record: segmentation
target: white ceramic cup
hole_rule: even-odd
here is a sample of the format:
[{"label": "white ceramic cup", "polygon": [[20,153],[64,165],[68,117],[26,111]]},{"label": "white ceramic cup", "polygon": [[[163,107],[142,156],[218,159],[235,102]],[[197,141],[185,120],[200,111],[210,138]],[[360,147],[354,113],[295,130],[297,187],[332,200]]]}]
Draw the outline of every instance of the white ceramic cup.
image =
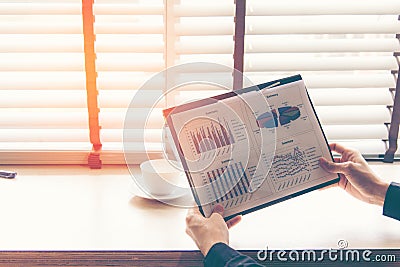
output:
[{"label": "white ceramic cup", "polygon": [[155,195],[163,196],[171,194],[176,190],[180,180],[182,172],[174,166],[178,166],[176,162],[171,163],[165,159],[156,159],[152,160],[146,161],[140,164],[140,168],[142,173],[143,184],[148,193]]}]

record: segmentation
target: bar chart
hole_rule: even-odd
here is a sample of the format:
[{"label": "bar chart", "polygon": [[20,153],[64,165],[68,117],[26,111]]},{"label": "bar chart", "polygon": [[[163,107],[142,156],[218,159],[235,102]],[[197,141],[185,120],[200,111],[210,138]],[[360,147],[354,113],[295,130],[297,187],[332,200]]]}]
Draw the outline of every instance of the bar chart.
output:
[{"label": "bar chart", "polygon": [[223,119],[223,124],[219,118],[218,121],[210,120],[204,122],[196,127],[191,128],[187,133],[192,141],[195,153],[199,154],[219,148],[231,145],[235,143],[235,139],[228,123]]},{"label": "bar chart", "polygon": [[211,188],[211,194],[213,198],[218,203],[239,197],[247,194],[251,192],[250,183],[248,175],[243,167],[242,162],[235,163],[231,163],[231,164],[218,169],[211,170],[206,172],[206,175]]}]

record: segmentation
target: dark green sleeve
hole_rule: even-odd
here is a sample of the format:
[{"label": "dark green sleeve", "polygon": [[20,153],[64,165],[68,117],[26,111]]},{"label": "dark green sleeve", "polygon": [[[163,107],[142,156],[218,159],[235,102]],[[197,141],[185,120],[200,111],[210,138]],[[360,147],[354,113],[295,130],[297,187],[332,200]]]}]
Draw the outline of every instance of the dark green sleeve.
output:
[{"label": "dark green sleeve", "polygon": [[223,243],[214,244],[207,254],[204,260],[204,267],[214,267],[216,266],[221,267],[232,267],[239,266],[243,267],[264,266],[259,264],[254,260],[252,258],[242,254]]},{"label": "dark green sleeve", "polygon": [[383,215],[390,217],[397,220],[400,220],[400,184],[398,183],[392,182],[389,187],[386,194],[383,209]]}]

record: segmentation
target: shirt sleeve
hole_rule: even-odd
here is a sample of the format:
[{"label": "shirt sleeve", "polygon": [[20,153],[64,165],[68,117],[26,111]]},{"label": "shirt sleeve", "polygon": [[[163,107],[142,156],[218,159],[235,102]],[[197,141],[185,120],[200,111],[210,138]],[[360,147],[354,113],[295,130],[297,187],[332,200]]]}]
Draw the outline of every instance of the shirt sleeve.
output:
[{"label": "shirt sleeve", "polygon": [[204,260],[204,266],[207,267],[222,266],[227,267],[242,266],[247,267],[260,266],[264,266],[259,264],[254,260],[252,258],[242,254],[223,243],[214,244],[207,254]]},{"label": "shirt sleeve", "polygon": [[383,209],[383,215],[390,217],[397,220],[400,220],[400,184],[398,183],[392,182],[389,187],[386,194]]}]

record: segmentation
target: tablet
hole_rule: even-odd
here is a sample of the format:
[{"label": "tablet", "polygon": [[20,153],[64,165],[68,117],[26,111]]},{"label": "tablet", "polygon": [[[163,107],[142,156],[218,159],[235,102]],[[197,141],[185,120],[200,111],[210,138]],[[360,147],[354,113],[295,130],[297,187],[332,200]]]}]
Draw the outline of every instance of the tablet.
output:
[{"label": "tablet", "polygon": [[195,200],[204,217],[210,216],[215,205],[220,204],[225,208],[224,217],[227,220],[239,214],[245,214],[334,183],[338,182],[339,178],[337,174],[326,173],[319,165],[319,157],[333,159],[327,141],[301,75],[296,75],[188,103],[164,110],[163,114],[170,131],[170,134],[190,185]]}]

